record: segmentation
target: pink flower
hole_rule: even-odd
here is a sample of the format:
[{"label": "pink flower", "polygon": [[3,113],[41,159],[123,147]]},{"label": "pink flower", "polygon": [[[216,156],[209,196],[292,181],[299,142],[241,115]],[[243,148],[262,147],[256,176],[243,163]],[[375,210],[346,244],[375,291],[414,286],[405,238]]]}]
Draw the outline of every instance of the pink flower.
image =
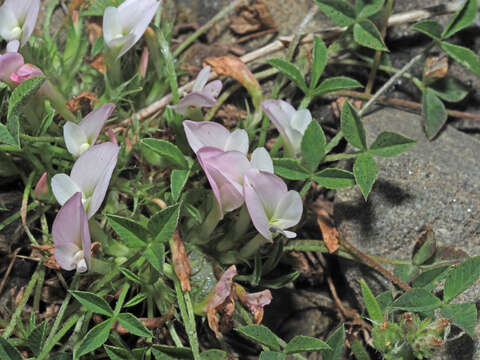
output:
[{"label": "pink flower", "polygon": [[303,210],[303,205],[302,200],[298,192],[292,190],[288,191],[286,184],[280,177],[270,173],[254,169],[250,169],[245,173],[243,183],[243,192],[246,205],[253,223],[255,227],[263,237],[272,241],[274,237],[280,233],[288,238],[292,238],[296,236],[294,232],[283,230],[296,225],[300,221]]},{"label": "pink flower", "polygon": [[14,72],[10,75],[10,80],[16,85],[18,85],[31,78],[36,77],[44,76],[43,72],[35,66],[31,64],[24,64]]},{"label": "pink flower", "polygon": [[57,174],[52,178],[51,185],[53,193],[59,203],[63,205],[77,192],[82,193],[82,203],[90,219],[99,209],[105,197],[112,174],[116,165],[118,153],[120,148],[111,142],[107,142],[93,146],[82,154],[77,160],[73,166],[70,176],[63,174]]},{"label": "pink flower", "polygon": [[160,1],[152,0],[127,0],[117,7],[106,7],[103,18],[103,34],[105,43],[108,48],[118,53],[117,58],[119,58],[129,50],[143,35],[161,3]]},{"label": "pink flower", "polygon": [[68,121],[64,126],[64,137],[66,146],[68,150],[73,156],[78,157],[95,143],[106,121],[113,111],[115,107],[115,105],[111,103],[103,105],[91,112],[78,124]]},{"label": "pink flower", "polygon": [[209,76],[211,70],[210,66],[205,66],[199,73],[195,81],[191,92],[178,102],[180,103],[169,107],[181,114],[186,116],[187,110],[191,107],[215,107],[218,103],[216,99],[220,93],[222,88],[222,82],[218,79],[207,84]]},{"label": "pink flower", "polygon": [[202,147],[213,147],[224,151],[235,150],[247,155],[249,144],[248,133],[242,129],[237,129],[230,133],[227,128],[220,124],[208,121],[197,122],[188,120],[183,121],[183,125],[189,145],[196,154]]},{"label": "pink flower", "polygon": [[34,193],[34,197],[37,199],[43,198],[47,196],[49,192],[47,180],[47,174],[48,173],[44,172],[37,183],[35,187]]},{"label": "pink flower", "polygon": [[5,83],[12,84],[11,75],[17,71],[20,67],[24,65],[24,60],[23,56],[17,53],[13,52],[8,52],[0,56],[0,80]]},{"label": "pink flower", "polygon": [[311,112],[307,109],[297,110],[290,104],[282,100],[266,100],[262,102],[262,107],[267,115],[274,124],[282,137],[284,146],[287,154],[293,157],[298,157],[301,153],[301,142],[305,131],[312,120]]},{"label": "pink flower", "polygon": [[273,163],[267,151],[263,148],[256,149],[252,155],[251,163],[244,154],[238,151],[229,151],[225,152],[217,148],[209,147],[203,147],[197,153],[197,157],[206,175],[216,199],[220,212],[219,217],[222,218],[225,213],[232,211],[238,208],[243,204],[244,200],[242,187],[245,173],[254,166],[265,171],[273,172]]},{"label": "pink flower", "polygon": [[16,52],[20,46],[24,46],[33,32],[38,15],[40,6],[40,0],[6,0],[0,8],[0,36],[9,43],[7,47],[9,51]]},{"label": "pink flower", "polygon": [[91,257],[91,240],[88,225],[88,220],[82,202],[82,194],[78,191],[66,202],[59,211],[54,221],[52,228],[52,235],[55,246],[54,255],[57,262],[64,270],[71,270],[75,269],[79,272],[85,272],[90,267]]}]

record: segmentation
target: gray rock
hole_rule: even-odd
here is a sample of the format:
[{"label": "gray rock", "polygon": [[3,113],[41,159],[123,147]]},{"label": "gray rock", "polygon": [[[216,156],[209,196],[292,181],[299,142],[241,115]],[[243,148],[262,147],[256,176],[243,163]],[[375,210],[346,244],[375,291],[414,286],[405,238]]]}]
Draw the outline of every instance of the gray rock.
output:
[{"label": "gray rock", "polygon": [[[426,225],[433,227],[438,245],[449,245],[457,247],[472,255],[480,255],[480,178],[479,174],[480,158],[480,142],[470,136],[448,127],[432,142],[428,142],[423,134],[420,116],[392,109],[386,109],[374,113],[364,119],[369,144],[381,131],[394,131],[418,141],[417,145],[406,152],[394,158],[377,158],[379,175],[367,202],[364,201],[359,190],[355,188],[338,191],[335,200],[335,218],[340,234],[364,252],[392,259],[409,260],[417,234]],[[446,352],[439,355],[438,359],[480,359],[480,326],[477,326],[476,337],[474,342],[464,337],[447,345]],[[366,273],[364,268],[351,263],[345,263],[347,281],[357,294],[359,291],[359,280],[363,276],[377,292],[388,288],[387,283],[376,274]],[[459,300],[480,303],[480,282],[462,295]]]}]

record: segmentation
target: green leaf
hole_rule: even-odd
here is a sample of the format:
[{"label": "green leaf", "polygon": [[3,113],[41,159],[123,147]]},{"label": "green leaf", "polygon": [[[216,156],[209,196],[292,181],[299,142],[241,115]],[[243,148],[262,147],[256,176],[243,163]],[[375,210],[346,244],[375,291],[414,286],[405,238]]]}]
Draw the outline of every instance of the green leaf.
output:
[{"label": "green leaf", "polygon": [[446,122],[448,117],[446,109],[443,103],[440,99],[431,89],[427,87],[423,93],[422,106],[422,110],[424,121],[425,131],[428,139],[433,139],[439,132]]},{"label": "green leaf", "polygon": [[139,293],[128,301],[128,302],[124,304],[124,307],[131,307],[136,305],[144,301],[147,297],[148,296],[144,293]]},{"label": "green leaf", "polygon": [[379,294],[376,298],[376,300],[382,312],[383,315],[388,307],[393,303],[393,296],[391,291],[386,291],[384,292]]},{"label": "green leaf", "polygon": [[0,143],[10,145],[14,147],[14,149],[20,149],[19,141],[9,132],[8,128],[4,124],[0,124]]},{"label": "green leaf", "polygon": [[23,358],[18,350],[10,344],[7,340],[2,337],[0,337],[0,359],[5,360],[23,360]]},{"label": "green leaf", "polygon": [[452,323],[464,331],[473,338],[475,334],[475,330],[477,323],[477,310],[475,304],[469,303],[463,303],[461,304],[453,304],[445,305],[441,310],[441,314],[452,321]]},{"label": "green leaf", "polygon": [[459,31],[470,25],[476,18],[478,9],[477,0],[465,0],[462,7],[456,12],[442,34],[442,38],[447,38]]},{"label": "green leaf", "polygon": [[419,272],[418,267],[408,263],[409,264],[402,264],[395,266],[394,272],[395,276],[399,278],[402,281],[407,283]]},{"label": "green leaf", "polygon": [[170,179],[171,183],[170,185],[171,189],[172,197],[174,201],[178,201],[178,200],[183,189],[190,175],[190,171],[188,170],[184,170],[174,169],[171,173]]},{"label": "green leaf", "polygon": [[69,291],[72,296],[84,306],[89,310],[95,313],[108,316],[113,316],[113,311],[108,303],[104,299],[97,295],[93,293],[84,291]]},{"label": "green leaf", "polygon": [[98,348],[104,344],[108,338],[114,319],[110,318],[94,326],[85,336],[76,350],[74,357],[79,357],[86,354],[91,352]]},{"label": "green leaf", "polygon": [[302,138],[301,147],[303,159],[308,168],[312,171],[315,171],[325,155],[326,138],[324,133],[321,127],[316,120],[312,120],[308,126]]},{"label": "green leaf", "polygon": [[377,50],[384,51],[388,51],[381,34],[373,22],[367,19],[364,19],[359,21],[355,24],[353,28],[354,40],[359,44],[365,47]]},{"label": "green leaf", "polygon": [[314,174],[313,177],[314,181],[320,185],[325,187],[329,189],[340,189],[355,186],[355,179],[354,175],[350,171],[334,168],[328,168]]},{"label": "green leaf", "polygon": [[345,329],[343,324],[337,328],[330,336],[327,340],[327,344],[331,347],[332,351],[322,351],[323,360],[340,360],[342,357],[343,349],[345,345]]},{"label": "green leaf", "polygon": [[378,170],[375,160],[370,153],[361,153],[357,158],[354,164],[353,171],[354,176],[357,183],[363,195],[366,201],[372,188],[377,176]]},{"label": "green leaf", "polygon": [[152,243],[146,248],[143,255],[147,260],[159,273],[163,273],[163,265],[165,262],[165,247],[163,243]]},{"label": "green leaf", "polygon": [[188,169],[188,163],[184,155],[178,147],[172,143],[164,140],[158,139],[149,138],[142,141],[145,145],[156,153],[162,156],[169,161],[183,169]]},{"label": "green leaf", "polygon": [[48,129],[53,121],[54,117],[56,113],[55,109],[51,106],[49,101],[47,100],[44,102],[45,106],[45,111],[46,113],[42,120],[42,121],[36,133],[37,136],[44,136],[47,132]]},{"label": "green leaf", "polygon": [[294,272],[288,273],[285,275],[280,276],[276,278],[267,280],[262,280],[260,284],[261,286],[266,287],[272,289],[279,289],[284,287],[288,284],[294,281],[299,277],[300,273],[301,272],[295,271]]},{"label": "green leaf", "polygon": [[8,103],[8,108],[7,119],[9,119],[13,116],[18,116],[22,113],[26,103],[34,96],[45,81],[45,77],[35,77],[25,81],[15,88],[10,97]]},{"label": "green leaf", "polygon": [[328,55],[326,46],[322,39],[318,36],[314,36],[314,44],[312,54],[312,73],[310,85],[311,89],[315,88],[320,78],[323,73],[328,60]]},{"label": "green leaf", "polygon": [[[152,346],[152,351],[156,359],[169,359],[173,358],[178,359],[193,359],[193,357],[191,349],[186,347],[175,347],[177,346],[160,345],[156,344]],[[171,355],[172,357],[161,357],[166,354],[167,355]]]},{"label": "green leaf", "polygon": [[357,16],[357,18],[366,18],[371,16],[379,12],[381,9],[383,5],[385,0],[357,0],[355,1],[355,5]]},{"label": "green leaf", "polygon": [[281,349],[276,336],[270,329],[263,325],[248,325],[243,327],[234,329],[248,339],[258,343],[266,346],[270,349],[276,351],[280,351]]},{"label": "green leaf", "polygon": [[453,267],[453,269],[448,273],[444,289],[444,302],[448,303],[456,297],[472,286],[478,279],[480,275],[480,256],[476,256],[465,261]]},{"label": "green leaf", "polygon": [[294,64],[280,58],[267,59],[267,63],[274,67],[296,84],[304,93],[307,93],[307,86],[304,79],[303,75],[299,68]]},{"label": "green leaf", "polygon": [[430,20],[422,20],[416,23],[412,26],[411,25],[411,29],[422,33],[428,36],[433,39],[440,41],[441,40],[443,28],[441,24],[434,20],[428,19]]},{"label": "green leaf", "polygon": [[451,102],[458,102],[462,100],[467,96],[469,92],[468,88],[459,81],[453,77],[447,76],[436,81],[430,84],[429,87],[437,96],[446,101]]},{"label": "green leaf", "polygon": [[352,342],[351,347],[351,349],[354,355],[357,360],[371,360],[371,359],[368,353],[361,342],[357,339],[356,339]]},{"label": "green leaf", "polygon": [[126,278],[135,283],[139,285],[142,285],[143,283],[139,276],[130,270],[124,267],[120,267],[119,270]]},{"label": "green leaf", "polygon": [[321,82],[319,86],[313,90],[312,95],[314,96],[336,91],[347,89],[363,87],[359,82],[353,79],[346,77],[341,76],[335,77],[328,78]]},{"label": "green leaf", "polygon": [[332,20],[335,25],[340,26],[348,26],[354,23],[356,18],[355,9],[352,4],[344,0],[315,0],[317,5],[325,14],[328,17]]},{"label": "green leaf", "polygon": [[121,326],[122,326],[131,333],[140,337],[151,337],[152,335],[151,331],[137,318],[133,314],[129,313],[120,313],[117,317],[117,319]]},{"label": "green leaf", "polygon": [[310,177],[310,172],[306,168],[302,166],[299,160],[290,158],[274,158],[273,161],[275,172],[277,175],[285,179],[294,180],[304,180]]},{"label": "green leaf", "polygon": [[355,108],[347,101],[343,105],[341,117],[341,129],[343,133],[345,138],[349,143],[355,147],[363,150],[367,150],[366,138],[365,131],[363,124]]},{"label": "green leaf", "polygon": [[416,242],[412,254],[412,264],[417,266],[421,265],[425,263],[429,260],[435,255],[437,248],[435,237],[433,232],[430,228],[427,231],[423,232]]},{"label": "green leaf", "polygon": [[362,278],[361,280],[361,284],[362,296],[364,300],[366,308],[368,312],[370,320],[375,323],[382,323],[384,319],[382,311],[374,295],[366,283]]},{"label": "green leaf", "polygon": [[41,353],[46,337],[47,333],[46,324],[47,324],[46,320],[42,322],[42,323],[35,327],[26,340],[26,343],[30,350],[37,356]]},{"label": "green leaf", "polygon": [[104,345],[104,348],[107,354],[111,360],[136,360],[133,356],[128,350],[118,347],[106,345]]},{"label": "green leaf", "polygon": [[118,6],[118,3],[114,0],[95,0],[90,4],[86,10],[82,11],[82,15],[87,16],[103,16],[104,13],[106,8],[110,6],[114,6],[112,7]]},{"label": "green leaf", "polygon": [[259,360],[285,360],[287,356],[287,355],[281,352],[267,351],[262,351],[259,357]]},{"label": "green leaf", "polygon": [[442,265],[444,266],[439,266],[429,270],[424,271],[419,275],[412,280],[412,287],[418,287],[424,288],[428,291],[433,291],[440,283],[447,274],[449,269],[449,265]]},{"label": "green leaf", "polygon": [[285,354],[291,354],[304,352],[311,351],[318,351],[327,349],[331,351],[331,347],[326,343],[316,338],[302,335],[298,335],[288,342],[288,343],[284,350]]},{"label": "green leaf", "polygon": [[422,288],[413,288],[395,300],[392,304],[392,310],[400,310],[416,312],[428,311],[433,310],[440,307],[442,304],[439,298]]},{"label": "green leaf", "polygon": [[377,137],[370,147],[369,151],[373,154],[379,156],[386,157],[390,157],[395,156],[401,153],[412,146],[416,143],[416,141],[408,138],[396,133],[392,132],[381,132]]},{"label": "green leaf", "polygon": [[443,50],[447,52],[449,56],[450,56],[455,60],[473,72],[477,75],[480,75],[480,61],[475,53],[469,49],[461,46],[456,45],[446,42],[441,42],[441,46]]},{"label": "green leaf", "polygon": [[289,240],[287,244],[285,245],[284,250],[285,251],[293,251],[291,250],[304,252],[311,251],[317,251],[324,252],[328,251],[323,241],[321,240]]},{"label": "green leaf", "polygon": [[113,229],[125,244],[130,248],[135,248],[147,246],[145,240],[147,239],[148,233],[144,227],[138,223],[128,218],[115,215],[107,215],[110,224]]},{"label": "green leaf", "polygon": [[179,203],[161,210],[152,217],[148,223],[148,228],[154,239],[154,243],[164,243],[169,241],[175,230],[177,226],[179,220],[180,214],[180,203]]},{"label": "green leaf", "polygon": [[227,359],[227,353],[224,351],[217,349],[212,349],[204,351],[200,354],[200,359],[203,360],[222,360]]}]

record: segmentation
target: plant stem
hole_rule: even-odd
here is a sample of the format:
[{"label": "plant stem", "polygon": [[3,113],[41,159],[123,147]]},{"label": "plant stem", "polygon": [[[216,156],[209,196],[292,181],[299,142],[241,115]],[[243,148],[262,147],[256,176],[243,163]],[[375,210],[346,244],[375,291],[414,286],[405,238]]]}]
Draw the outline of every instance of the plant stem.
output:
[{"label": "plant stem", "polygon": [[325,154],[327,154],[333,150],[339,143],[342,140],[343,136],[343,132],[340,130],[330,141],[326,146],[325,149]]},{"label": "plant stem", "polygon": [[268,239],[267,239],[260,234],[257,234],[255,237],[250,240],[247,244],[243,246],[239,253],[241,258],[245,258],[245,259],[249,258],[257,252],[264,244],[270,243],[272,242]]},{"label": "plant stem", "polygon": [[435,44],[435,42],[431,42],[421,53],[417,55],[413,58],[384,84],[370,99],[362,108],[359,112],[359,116],[362,117],[366,114],[367,111],[378,99],[380,97],[392,86],[393,86],[396,81],[403,76],[403,74],[407,72],[417,63],[422,59]]},{"label": "plant stem", "polygon": [[359,151],[360,152],[350,153],[344,153],[326,156],[324,160],[324,162],[331,162],[343,160],[347,159],[356,158],[359,154],[363,153]]},{"label": "plant stem", "polygon": [[185,242],[190,242],[196,244],[205,244],[210,240],[210,236],[215,229],[218,224],[220,220],[219,213],[222,210],[219,210],[219,205],[214,197],[212,207],[210,211],[206,217],[201,225],[193,228],[188,235]]},{"label": "plant stem", "polygon": [[130,285],[127,281],[123,286],[115,307],[114,312],[114,316],[118,316],[118,315],[120,312],[124,302],[129,289]]},{"label": "plant stem", "polygon": [[[382,51],[378,50],[375,53],[374,61],[373,62],[369,76],[369,77],[365,91],[366,94],[370,94],[373,88],[378,68],[379,67],[382,55]],[[388,0],[384,18],[383,25],[381,29],[382,38],[385,38],[386,33],[388,26],[388,20],[391,14],[393,6],[393,0]]]},{"label": "plant stem", "polygon": [[34,143],[43,142],[52,143],[50,142],[60,143],[64,144],[64,140],[63,137],[56,137],[42,136],[38,137],[21,134],[21,138],[24,140],[26,140]]},{"label": "plant stem", "polygon": [[312,185],[313,184],[313,180],[307,180],[303,186],[300,192],[300,196],[303,198],[306,194]]},{"label": "plant stem", "polygon": [[[19,211],[4,220],[0,223],[0,231],[4,229],[7,226],[12,223],[16,220],[21,217],[21,212]],[[39,206],[40,204],[41,203],[36,200],[31,203],[31,204],[27,206],[27,212],[32,210]]]},{"label": "plant stem", "polygon": [[163,33],[161,31],[158,35],[159,45],[160,43],[160,49],[162,53],[166,63],[166,71],[168,80],[170,85],[171,91],[173,98],[173,104],[177,104],[179,100],[179,93],[176,73],[175,66],[175,61],[170,49],[170,46]]},{"label": "plant stem", "polygon": [[30,296],[34,289],[35,285],[38,280],[40,276],[40,268],[44,265],[39,264],[32,277],[26,287],[22,297],[16,308],[14,313],[7,327],[1,336],[5,339],[8,338],[14,329],[27,302]]}]

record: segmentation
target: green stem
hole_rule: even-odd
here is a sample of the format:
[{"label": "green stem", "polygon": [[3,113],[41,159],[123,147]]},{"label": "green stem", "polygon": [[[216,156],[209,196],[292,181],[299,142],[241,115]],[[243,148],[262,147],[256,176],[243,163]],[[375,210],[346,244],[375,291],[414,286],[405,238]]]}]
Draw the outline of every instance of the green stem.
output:
[{"label": "green stem", "polygon": [[333,150],[339,143],[342,140],[343,136],[343,132],[340,130],[330,141],[326,146],[325,149],[325,154],[327,154]]},{"label": "green stem", "polygon": [[7,327],[1,336],[5,339],[8,338],[14,329],[27,302],[34,289],[35,285],[38,280],[40,276],[40,268],[44,265],[38,264],[37,268],[29,282],[26,287],[22,297],[16,308],[14,313]]},{"label": "green stem", "polygon": [[[4,229],[7,226],[15,221],[19,218],[21,217],[21,212],[19,211],[4,220],[0,223],[0,231]],[[39,206],[40,204],[41,203],[35,200],[31,204],[27,206],[27,212],[32,210]]]},{"label": "green stem", "polygon": [[216,250],[221,253],[227,251],[231,249],[235,246],[237,242],[247,231],[250,225],[250,216],[247,208],[245,204],[241,207],[238,217],[234,223],[231,231],[220,241],[217,243]]},{"label": "green stem", "polygon": [[115,307],[114,312],[114,318],[116,315],[117,317],[120,312],[124,302],[129,289],[130,285],[127,281],[123,286]]},{"label": "green stem", "polygon": [[121,67],[121,61],[119,57],[117,59],[118,51],[114,50],[109,50],[105,60],[107,67],[107,78],[111,87],[116,87],[123,83],[123,75]]},{"label": "green stem", "polygon": [[299,106],[299,110],[302,109],[306,109],[309,105],[312,99],[312,97],[308,95],[306,95],[303,99]]},{"label": "green stem", "polygon": [[39,273],[39,278],[37,282],[34,294],[33,303],[33,308],[35,313],[39,312],[40,303],[43,287],[45,278],[46,268],[42,266]]},{"label": "green stem", "polygon": [[23,140],[29,141],[34,143],[43,142],[52,143],[52,142],[65,144],[64,143],[64,141],[63,137],[56,137],[42,136],[38,137],[21,134],[22,141]]},{"label": "green stem", "polygon": [[241,258],[245,258],[245,259],[249,258],[257,252],[264,244],[270,243],[272,242],[268,239],[267,239],[260,234],[258,234],[253,238],[245,245],[242,248],[239,253]]},{"label": "green stem", "polygon": [[307,180],[303,186],[300,192],[300,196],[303,198],[306,194],[312,185],[313,184],[313,180]]},{"label": "green stem", "polygon": [[148,28],[144,35],[149,50],[150,58],[153,64],[157,74],[157,78],[160,82],[164,79],[165,75],[165,70],[164,72],[165,65],[160,50],[155,32],[152,28]]},{"label": "green stem", "polygon": [[359,152],[351,153],[346,153],[331,155],[326,156],[324,160],[324,162],[333,162],[342,160],[355,158],[359,156],[358,155],[362,153],[360,150]]},{"label": "green stem", "polygon": [[76,123],[77,119],[75,115],[70,111],[66,105],[66,100],[62,94],[47,80],[44,85],[48,89],[45,93],[45,95],[50,101],[52,105],[55,109],[66,121],[70,121]]},{"label": "green stem", "polygon": [[277,156],[279,150],[282,148],[283,142],[282,138],[280,137],[278,137],[275,141],[271,149],[270,153],[271,157],[276,157],[276,154]]},{"label": "green stem", "polygon": [[219,213],[219,206],[215,198],[213,200],[213,205],[209,213],[201,225],[192,229],[186,238],[186,242],[190,242],[196,244],[205,244],[210,240],[210,236],[213,232],[218,224],[220,220]]},{"label": "green stem", "polygon": [[235,10],[237,7],[243,3],[248,3],[248,0],[236,0],[231,3],[223,9],[216,15],[205,24],[198,29],[181,44],[175,51],[173,55],[175,57],[177,57],[197,39],[203,34],[225,17]]},{"label": "green stem", "polygon": [[166,62],[166,67],[167,78],[169,82],[174,105],[178,103],[179,99],[179,95],[177,79],[175,67],[175,61],[170,50],[170,46],[163,33],[159,31],[158,38],[161,52]]}]

